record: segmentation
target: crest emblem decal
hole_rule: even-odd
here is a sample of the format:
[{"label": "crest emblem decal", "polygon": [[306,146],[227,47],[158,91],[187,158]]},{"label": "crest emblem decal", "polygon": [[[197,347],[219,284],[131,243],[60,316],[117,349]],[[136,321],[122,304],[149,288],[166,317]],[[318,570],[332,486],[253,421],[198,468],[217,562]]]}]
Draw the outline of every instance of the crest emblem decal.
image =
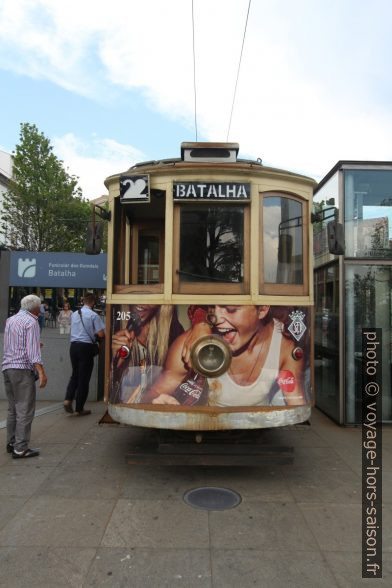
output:
[{"label": "crest emblem decal", "polygon": [[297,310],[290,313],[289,317],[292,321],[288,327],[289,331],[296,340],[296,341],[300,341],[304,334],[307,328],[303,320],[305,317],[305,313],[299,310]]}]

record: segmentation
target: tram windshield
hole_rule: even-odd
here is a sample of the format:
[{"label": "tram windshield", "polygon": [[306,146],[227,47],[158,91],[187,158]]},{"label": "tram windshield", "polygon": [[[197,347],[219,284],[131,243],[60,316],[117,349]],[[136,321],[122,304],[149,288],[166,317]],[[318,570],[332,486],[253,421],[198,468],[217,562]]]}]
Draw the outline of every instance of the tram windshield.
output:
[{"label": "tram windshield", "polygon": [[194,207],[186,206],[181,209],[180,218],[180,265],[179,269],[180,281],[205,282],[215,281],[241,283],[243,279],[243,240],[244,234],[243,207],[236,206]]}]

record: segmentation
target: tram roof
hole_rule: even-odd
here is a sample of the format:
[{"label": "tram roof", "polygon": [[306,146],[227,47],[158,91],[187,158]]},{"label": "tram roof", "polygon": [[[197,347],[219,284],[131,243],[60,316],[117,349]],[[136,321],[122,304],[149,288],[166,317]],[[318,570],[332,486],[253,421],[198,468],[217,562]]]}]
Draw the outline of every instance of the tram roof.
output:
[{"label": "tram roof", "polygon": [[226,169],[234,170],[241,167],[247,167],[254,170],[266,171],[271,173],[282,174],[307,181],[316,185],[317,183],[314,179],[308,176],[298,173],[279,168],[264,166],[260,159],[256,160],[238,158],[235,163],[215,162],[186,162],[181,158],[166,158],[168,159],[152,160],[136,163],[127,170],[110,176],[105,180],[105,186],[112,179],[118,177],[124,173],[126,173],[143,168],[161,168],[178,167],[190,169],[193,167],[198,168],[205,167],[209,169],[214,168],[221,170]]}]

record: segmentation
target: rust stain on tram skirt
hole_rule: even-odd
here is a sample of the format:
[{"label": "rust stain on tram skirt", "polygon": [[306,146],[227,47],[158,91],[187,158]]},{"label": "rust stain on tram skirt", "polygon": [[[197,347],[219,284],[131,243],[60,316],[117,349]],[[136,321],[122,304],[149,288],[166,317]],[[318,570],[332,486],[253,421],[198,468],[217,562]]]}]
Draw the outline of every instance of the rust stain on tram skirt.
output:
[{"label": "rust stain on tram skirt", "polygon": [[170,406],[165,407],[152,405],[137,405],[131,406],[124,404],[109,405],[108,410],[112,418],[121,423],[138,426],[162,429],[189,430],[222,430],[268,428],[297,424],[309,419],[311,411],[311,405],[287,407],[234,407],[227,408],[205,407],[194,407],[187,409]]}]

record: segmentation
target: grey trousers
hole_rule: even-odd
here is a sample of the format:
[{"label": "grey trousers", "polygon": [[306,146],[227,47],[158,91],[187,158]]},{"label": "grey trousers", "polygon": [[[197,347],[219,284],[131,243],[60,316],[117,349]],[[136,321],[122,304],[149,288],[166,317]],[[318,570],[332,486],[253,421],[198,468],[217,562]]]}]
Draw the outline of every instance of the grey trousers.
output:
[{"label": "grey trousers", "polygon": [[7,427],[7,443],[12,443],[16,451],[23,451],[28,448],[31,432],[31,427],[35,412],[36,396],[36,391],[34,375],[32,371],[25,369],[8,369],[3,372],[6,393],[8,400]]}]

